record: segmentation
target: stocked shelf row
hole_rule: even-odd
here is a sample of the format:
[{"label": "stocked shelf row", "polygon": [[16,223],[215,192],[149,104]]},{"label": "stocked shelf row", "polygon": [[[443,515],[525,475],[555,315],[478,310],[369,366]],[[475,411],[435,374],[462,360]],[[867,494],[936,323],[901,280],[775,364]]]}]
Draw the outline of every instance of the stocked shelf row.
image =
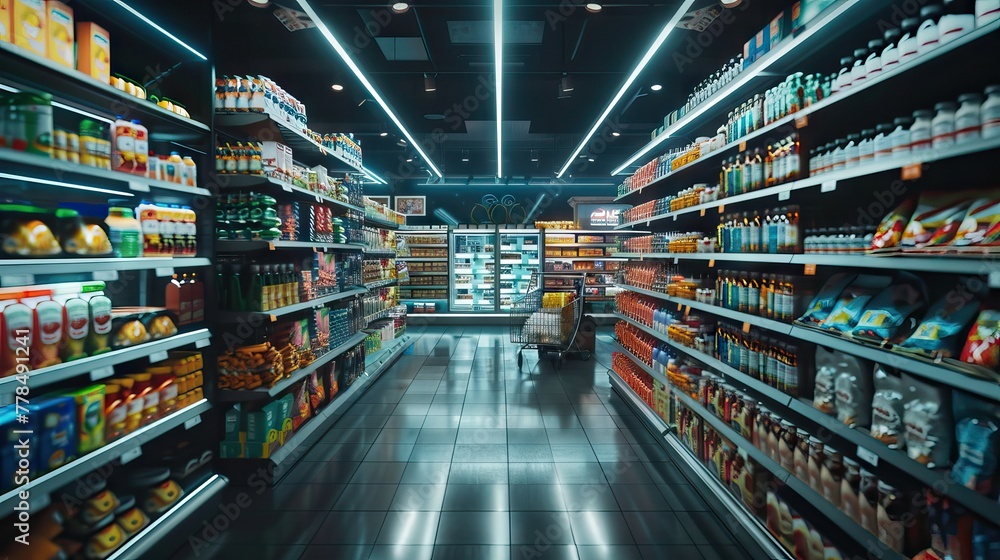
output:
[{"label": "stocked shelf row", "polygon": [[287,315],[314,308],[323,306],[333,302],[350,298],[366,293],[370,287],[363,288],[359,287],[311,300],[266,311],[257,312],[253,311],[239,312],[234,312],[224,311],[219,314],[219,321],[223,323],[232,323],[245,319],[250,315],[269,315],[271,323],[276,321],[278,317]]},{"label": "stocked shelf row", "polygon": [[342,200],[318,193],[278,179],[264,175],[236,174],[213,175],[216,183],[223,187],[241,188],[254,187],[262,185],[269,185],[275,192],[279,187],[281,191],[294,194],[305,199],[311,199],[319,203],[326,203],[341,208],[363,213],[363,209]]}]

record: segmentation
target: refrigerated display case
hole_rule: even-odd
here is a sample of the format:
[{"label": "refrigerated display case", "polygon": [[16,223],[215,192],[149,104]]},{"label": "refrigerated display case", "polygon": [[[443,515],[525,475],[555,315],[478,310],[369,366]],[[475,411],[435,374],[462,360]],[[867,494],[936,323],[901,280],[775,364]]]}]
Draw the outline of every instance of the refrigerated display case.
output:
[{"label": "refrigerated display case", "polygon": [[408,271],[408,278],[405,283],[400,283],[400,299],[411,314],[430,314],[447,312],[449,300],[449,233],[446,227],[435,227],[424,229],[401,230],[396,233],[399,240],[399,256],[397,260],[405,263]]},{"label": "refrigerated display case", "polygon": [[618,290],[615,286],[615,276],[625,259],[616,257],[619,245],[619,239],[628,235],[606,230],[554,230],[545,230],[544,242],[545,268],[546,274],[545,288],[560,288],[566,279],[557,275],[562,273],[577,274],[582,273],[586,275],[584,292],[585,304],[585,312],[603,314],[613,311],[614,296]]},{"label": "refrigerated display case", "polygon": [[453,229],[450,234],[450,310],[454,312],[466,312],[489,313],[495,312],[497,308],[496,276],[497,272],[497,233],[495,229]]},{"label": "refrigerated display case", "polygon": [[499,281],[499,303],[501,312],[510,312],[513,302],[527,292],[532,273],[541,271],[542,242],[541,230],[535,229],[499,229],[500,240],[499,265],[500,274]]}]

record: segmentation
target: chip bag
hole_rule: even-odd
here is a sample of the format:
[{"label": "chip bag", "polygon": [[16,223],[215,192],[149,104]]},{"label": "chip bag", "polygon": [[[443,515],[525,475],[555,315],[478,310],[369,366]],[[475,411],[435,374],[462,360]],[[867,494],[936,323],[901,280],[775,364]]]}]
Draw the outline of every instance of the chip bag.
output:
[{"label": "chip bag", "polygon": [[796,322],[811,326],[817,326],[825,320],[829,315],[841,294],[852,282],[856,278],[856,274],[838,273],[828,279],[809,305],[807,311]]},{"label": "chip bag", "polygon": [[905,352],[920,354],[930,358],[942,357],[949,358],[958,355],[963,336],[968,330],[968,326],[981,308],[981,302],[989,290],[988,286],[978,278],[970,277],[960,277],[957,285],[933,303],[911,335],[894,349]]},{"label": "chip bag", "polygon": [[1000,231],[1000,200],[994,199],[980,199],[975,202],[960,225],[956,233],[952,244],[957,247],[962,247],[997,244]]},{"label": "chip bag", "polygon": [[916,316],[927,304],[927,287],[921,279],[912,274],[903,272],[898,274],[892,284],[873,298],[864,310],[856,325],[850,332],[851,336],[879,343],[893,339],[900,333],[907,334],[913,330],[916,325]]},{"label": "chip bag", "polygon": [[880,364],[876,364],[874,372],[874,393],[872,403],[872,413],[871,436],[893,449],[901,448],[904,443],[903,435],[904,397],[902,380],[899,374],[890,371]]},{"label": "chip bag", "polygon": [[892,283],[892,278],[887,276],[861,274],[855,277],[848,287],[842,291],[829,315],[818,325],[822,328],[843,333],[849,332],[855,327],[863,312],[874,297]]},{"label": "chip bag", "polygon": [[837,411],[836,404],[835,382],[837,374],[838,353],[817,345],[815,358],[816,370],[813,386],[814,385],[813,407],[830,416],[835,416]]},{"label": "chip bag", "polygon": [[902,239],[903,233],[913,214],[917,206],[917,198],[911,198],[906,200],[882,219],[878,226],[871,243],[871,249],[875,250],[895,248],[899,247]]},{"label": "chip bag", "polygon": [[920,198],[917,208],[905,229],[900,244],[904,248],[922,248],[932,241],[935,232],[941,228],[946,228],[950,223],[954,223],[954,232],[965,217],[974,200],[960,193],[923,193]]},{"label": "chip bag", "polygon": [[931,384],[904,373],[902,377],[905,403],[903,420],[905,428],[904,436],[908,457],[932,469],[947,467],[951,454],[953,435],[953,422],[951,414],[951,397],[949,389]]},{"label": "chip bag", "polygon": [[1000,371],[1000,311],[993,309],[986,309],[981,311],[967,336],[965,345],[960,356],[961,361],[987,368],[994,371]]}]

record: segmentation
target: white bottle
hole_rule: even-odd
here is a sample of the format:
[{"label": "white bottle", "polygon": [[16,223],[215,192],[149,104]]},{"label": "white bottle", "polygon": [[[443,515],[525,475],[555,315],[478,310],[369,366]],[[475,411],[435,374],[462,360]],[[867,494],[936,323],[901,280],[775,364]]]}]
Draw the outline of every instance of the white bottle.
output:
[{"label": "white bottle", "polygon": [[942,149],[955,145],[956,113],[958,106],[955,102],[942,102],[935,105],[935,114],[931,122],[932,132],[932,147],[935,149]]},{"label": "white bottle", "polygon": [[955,141],[960,144],[965,142],[977,140],[981,138],[981,119],[980,115],[983,98],[981,95],[974,93],[959,95],[959,107],[956,113],[955,128]]},{"label": "white bottle", "polygon": [[990,85],[985,90],[987,98],[982,104],[980,109],[981,127],[981,133],[984,140],[1000,137],[1000,85]]},{"label": "white bottle", "polygon": [[938,22],[943,15],[943,8],[939,5],[930,5],[922,7],[919,15],[922,22],[917,32],[917,50],[918,54],[922,55],[935,49],[940,45],[940,34]]},{"label": "white bottle", "polygon": [[916,34],[918,28],[920,24],[920,18],[908,18],[902,21],[901,26],[903,34],[898,43],[898,60],[901,65],[916,57],[918,50],[918,42]]},{"label": "white bottle", "polygon": [[975,6],[976,27],[982,27],[1000,19],[1000,0],[977,0]]}]

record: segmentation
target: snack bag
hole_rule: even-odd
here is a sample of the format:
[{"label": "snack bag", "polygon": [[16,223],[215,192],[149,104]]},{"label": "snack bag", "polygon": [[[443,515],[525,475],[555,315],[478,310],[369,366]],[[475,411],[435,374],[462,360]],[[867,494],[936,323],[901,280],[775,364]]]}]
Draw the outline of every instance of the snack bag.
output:
[{"label": "snack bag", "polygon": [[961,277],[957,285],[931,305],[914,332],[895,349],[900,351],[920,354],[930,358],[940,356],[948,358],[958,355],[962,335],[967,332],[969,325],[981,308],[981,301],[988,293],[989,289],[987,285],[976,277]]},{"label": "snack bag", "polygon": [[318,372],[314,371],[308,379],[309,383],[309,392],[310,404],[313,414],[316,414],[325,402],[325,391],[323,385],[320,381]]},{"label": "snack bag", "polygon": [[851,336],[879,343],[892,339],[900,332],[911,333],[916,323],[916,314],[924,308],[928,299],[926,286],[922,280],[912,274],[903,272],[899,274],[892,284],[875,296],[864,310],[856,325],[850,332]]},{"label": "snack bag", "polygon": [[871,300],[881,291],[892,283],[892,278],[887,276],[861,274],[857,276],[847,288],[843,290],[829,314],[819,326],[822,328],[843,333],[848,332],[854,327]]},{"label": "snack bag", "polygon": [[963,247],[997,243],[997,232],[1000,232],[1000,200],[994,199],[980,199],[974,203],[957,230],[951,244],[957,247]]},{"label": "snack bag", "polygon": [[816,370],[814,382],[814,389],[813,406],[818,410],[830,416],[836,415],[836,404],[835,381],[837,374],[838,353],[816,345],[816,354],[815,358]]},{"label": "snack bag", "polygon": [[310,398],[308,385],[310,381],[304,380],[299,386],[295,393],[294,408],[292,412],[292,418],[293,430],[297,430],[302,424],[312,416],[312,412],[310,404]]},{"label": "snack bag", "polygon": [[842,292],[847,288],[856,277],[854,274],[842,273],[838,273],[826,281],[826,282],[809,305],[807,310],[803,316],[795,321],[810,326],[817,326],[825,320],[829,315]]},{"label": "snack bag", "polygon": [[929,468],[946,468],[950,459],[953,433],[953,421],[951,415],[951,399],[948,389],[932,385],[904,373],[902,377],[905,403],[903,420],[905,427],[904,438],[908,456]]},{"label": "snack bag", "polygon": [[870,423],[872,398],[873,391],[871,379],[867,372],[872,371],[870,367],[864,367],[861,360],[852,356],[842,355],[838,363],[839,372],[835,381],[837,417],[839,421],[850,427],[865,427]]},{"label": "snack bag", "polygon": [[954,391],[953,396],[953,410],[956,421],[955,431],[958,450],[958,458],[951,471],[951,479],[958,483],[984,495],[993,496],[996,488],[995,481],[998,463],[998,454],[1000,443],[1000,403],[985,400],[960,391]]},{"label": "snack bag", "polygon": [[872,240],[871,249],[874,250],[894,248],[899,247],[905,229],[917,206],[917,201],[914,197],[906,200],[899,206],[882,219]]},{"label": "snack bag", "polygon": [[989,207],[992,202],[988,199],[980,199],[968,202],[964,209],[956,212],[946,218],[940,226],[931,234],[930,238],[925,245],[927,247],[942,247],[952,245],[956,239],[958,233],[967,220],[972,219],[974,224],[978,221],[973,217],[977,211],[981,210],[984,205],[987,206],[986,213],[990,213]]},{"label": "snack bag", "polygon": [[901,376],[876,363],[874,374],[874,393],[872,401],[872,413],[871,436],[893,449],[901,448],[904,444],[903,437],[904,396]]},{"label": "snack bag", "polygon": [[930,242],[935,231],[951,222],[961,222],[971,206],[973,201],[962,193],[923,193],[919,200],[918,207],[904,230],[900,245],[904,248],[922,248]]},{"label": "snack bag", "polygon": [[960,358],[964,362],[981,366],[996,371],[1000,371],[1000,311],[993,309],[985,309],[980,313],[968,334]]}]

